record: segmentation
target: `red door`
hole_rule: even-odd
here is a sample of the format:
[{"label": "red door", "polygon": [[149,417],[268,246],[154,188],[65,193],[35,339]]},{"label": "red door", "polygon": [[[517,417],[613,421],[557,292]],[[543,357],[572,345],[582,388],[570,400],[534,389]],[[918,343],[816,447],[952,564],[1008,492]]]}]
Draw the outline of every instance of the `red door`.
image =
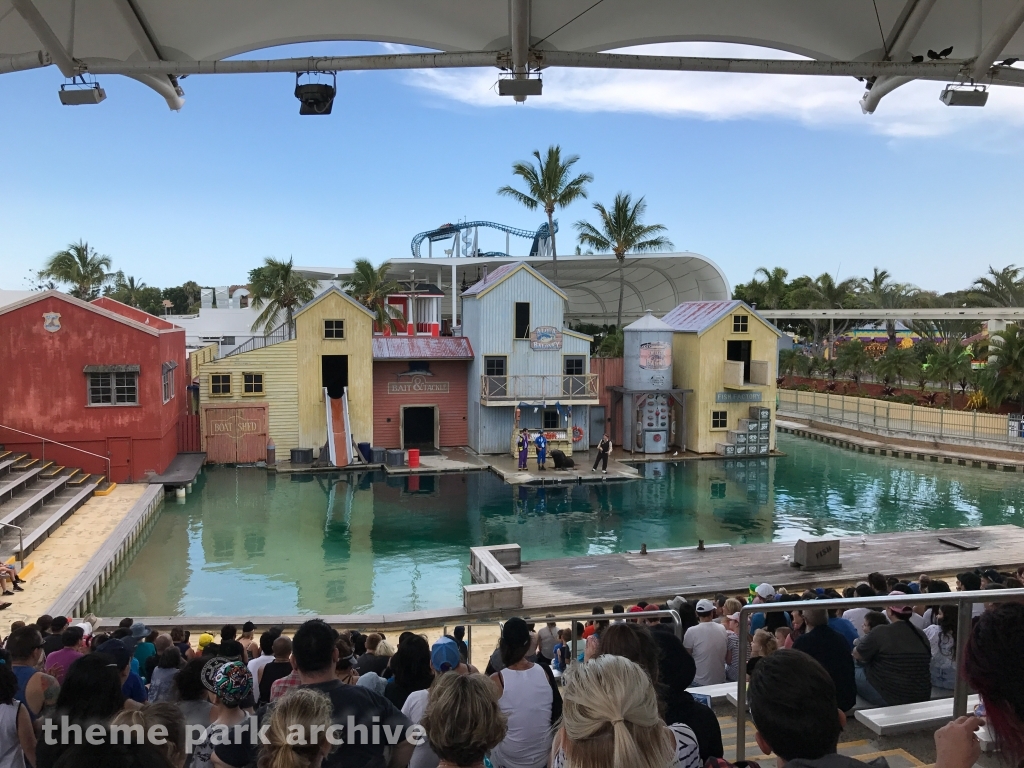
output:
[{"label": "red door", "polygon": [[131,456],[132,440],[129,436],[125,438],[107,438],[107,452],[110,463],[110,480],[114,482],[132,482]]},{"label": "red door", "polygon": [[218,405],[206,405],[203,410],[203,434],[204,450],[207,454],[207,461],[214,463],[252,463],[266,460],[268,411],[267,404],[250,406]]}]

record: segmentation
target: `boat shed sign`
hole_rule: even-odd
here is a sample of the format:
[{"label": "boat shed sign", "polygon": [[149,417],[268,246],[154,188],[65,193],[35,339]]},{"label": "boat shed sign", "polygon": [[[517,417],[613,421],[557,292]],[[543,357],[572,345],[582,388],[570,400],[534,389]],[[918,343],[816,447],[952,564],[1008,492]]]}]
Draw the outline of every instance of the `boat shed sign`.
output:
[{"label": "boat shed sign", "polygon": [[530,333],[530,345],[532,350],[539,351],[557,351],[562,349],[563,343],[563,333],[558,329],[551,326],[538,326]]},{"label": "boat shed sign", "polygon": [[715,403],[731,403],[758,402],[762,402],[762,393],[757,391],[749,392],[732,392],[723,391],[716,392]]}]

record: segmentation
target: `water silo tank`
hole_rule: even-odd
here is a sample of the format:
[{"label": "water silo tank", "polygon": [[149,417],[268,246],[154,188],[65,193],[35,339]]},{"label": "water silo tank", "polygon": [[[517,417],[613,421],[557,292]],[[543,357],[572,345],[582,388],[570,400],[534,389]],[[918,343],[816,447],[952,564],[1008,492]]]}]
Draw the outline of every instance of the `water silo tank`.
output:
[{"label": "water silo tank", "polygon": [[642,391],[661,391],[671,389],[673,382],[672,343],[674,332],[671,326],[654,316],[650,310],[643,317],[623,329],[624,337],[624,386],[627,390]]}]

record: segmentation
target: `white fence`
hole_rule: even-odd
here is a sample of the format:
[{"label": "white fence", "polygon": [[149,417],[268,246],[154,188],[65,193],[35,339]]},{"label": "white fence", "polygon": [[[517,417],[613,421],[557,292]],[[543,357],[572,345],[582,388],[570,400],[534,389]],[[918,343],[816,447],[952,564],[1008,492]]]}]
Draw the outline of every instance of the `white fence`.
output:
[{"label": "white fence", "polygon": [[779,389],[777,393],[777,411],[805,415],[856,428],[904,434],[909,437],[924,436],[989,443],[1024,445],[1024,425],[1019,414],[992,414],[973,411],[959,411],[826,393]]}]

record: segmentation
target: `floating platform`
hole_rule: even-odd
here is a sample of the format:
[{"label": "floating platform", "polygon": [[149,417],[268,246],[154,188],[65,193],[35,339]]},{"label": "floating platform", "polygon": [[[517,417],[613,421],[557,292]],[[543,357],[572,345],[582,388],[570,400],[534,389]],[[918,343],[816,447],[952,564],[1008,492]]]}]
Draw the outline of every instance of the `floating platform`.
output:
[{"label": "floating platform", "polygon": [[[525,562],[509,574],[523,586],[523,612],[529,614],[559,608],[633,602],[642,599],[660,602],[679,594],[688,597],[746,593],[750,584],[765,582],[791,591],[809,586],[852,585],[876,570],[886,575],[915,577],[922,573],[956,573],[982,566],[999,568],[1024,563],[1024,527],[1002,525],[840,537],[840,569],[806,572],[790,566],[795,541],[740,545],[713,545],[700,552],[696,547],[652,550],[647,554],[623,553]],[[952,538],[978,546],[977,550],[967,551],[941,542],[939,538]]]},{"label": "floating platform", "polygon": [[162,484],[166,486],[183,486],[195,481],[206,459],[206,453],[198,452],[194,453],[178,453],[162,474],[150,476],[148,482],[152,484]]}]

